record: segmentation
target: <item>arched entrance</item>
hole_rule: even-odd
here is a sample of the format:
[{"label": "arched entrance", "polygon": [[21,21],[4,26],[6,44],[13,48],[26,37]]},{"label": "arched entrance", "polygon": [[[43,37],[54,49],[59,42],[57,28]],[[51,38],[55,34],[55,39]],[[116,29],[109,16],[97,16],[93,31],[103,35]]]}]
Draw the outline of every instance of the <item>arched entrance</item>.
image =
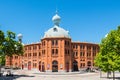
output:
[{"label": "arched entrance", "polygon": [[88,68],[89,67],[91,67],[91,62],[89,60],[87,63]]},{"label": "arched entrance", "polygon": [[73,71],[78,71],[78,62],[75,60],[74,59],[73,66]]},{"label": "arched entrance", "polygon": [[31,70],[31,62],[29,60],[28,65],[28,70]]},{"label": "arched entrance", "polygon": [[91,62],[89,61],[88,60],[87,65],[88,66],[86,70],[87,71],[91,71]]},{"label": "arched entrance", "polygon": [[22,71],[24,69],[24,65],[22,61]]},{"label": "arched entrance", "polygon": [[42,62],[42,72],[45,72],[45,69],[44,62]]},{"label": "arched entrance", "polygon": [[66,72],[69,72],[69,62],[67,62],[66,65]]},{"label": "arched entrance", "polygon": [[41,61],[39,61],[39,71],[41,71]]},{"label": "arched entrance", "polygon": [[53,61],[52,64],[52,72],[58,72],[58,61]]},{"label": "arched entrance", "polygon": [[24,69],[24,65],[22,63],[22,71]]}]

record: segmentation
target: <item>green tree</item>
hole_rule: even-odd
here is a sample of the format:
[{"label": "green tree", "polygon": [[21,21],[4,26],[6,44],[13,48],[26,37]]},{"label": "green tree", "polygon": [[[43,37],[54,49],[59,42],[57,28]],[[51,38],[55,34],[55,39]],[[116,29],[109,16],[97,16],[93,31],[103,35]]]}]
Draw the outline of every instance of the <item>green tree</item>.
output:
[{"label": "green tree", "polygon": [[5,39],[4,32],[0,30],[0,65],[4,64],[4,60],[5,60],[3,56],[3,51],[2,53],[3,49],[4,44],[3,46]]},{"label": "green tree", "polygon": [[2,31],[1,30],[0,37],[2,36],[3,39],[0,39],[0,44],[1,42],[0,47],[0,55],[4,57],[7,56],[11,57],[10,58],[10,65],[12,65],[11,61],[12,63],[12,56],[15,55],[22,55],[23,53],[23,48],[22,44],[18,41],[17,42],[15,33],[11,32],[12,31],[7,31],[6,37]]},{"label": "green tree", "polygon": [[12,56],[15,55],[19,55],[23,54],[23,48],[22,44],[18,41],[15,40],[16,36],[14,35],[16,34],[10,31],[7,31],[7,36],[5,38],[4,46],[3,51],[5,56],[9,56],[10,58],[10,65],[12,65],[11,61],[12,63]]},{"label": "green tree", "polygon": [[0,29],[0,54],[2,54],[3,46],[3,44],[5,39],[4,32],[3,33]]},{"label": "green tree", "polygon": [[1,66],[4,66],[5,64],[5,56],[0,56],[0,62]]},{"label": "green tree", "polygon": [[115,71],[119,70],[120,72],[120,26],[118,26],[118,29],[110,31],[106,37],[102,39],[101,43],[100,44],[100,51],[97,55],[95,59],[95,65],[99,67],[99,69],[100,67],[102,71],[107,72],[113,72],[113,80],[115,80]]}]

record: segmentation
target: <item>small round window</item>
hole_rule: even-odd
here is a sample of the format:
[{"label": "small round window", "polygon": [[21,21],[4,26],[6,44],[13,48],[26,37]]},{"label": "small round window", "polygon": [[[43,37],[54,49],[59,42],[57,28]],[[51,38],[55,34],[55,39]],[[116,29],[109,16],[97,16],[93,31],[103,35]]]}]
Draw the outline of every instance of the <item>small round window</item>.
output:
[{"label": "small round window", "polygon": [[57,32],[57,28],[53,28],[53,31],[56,32]]}]

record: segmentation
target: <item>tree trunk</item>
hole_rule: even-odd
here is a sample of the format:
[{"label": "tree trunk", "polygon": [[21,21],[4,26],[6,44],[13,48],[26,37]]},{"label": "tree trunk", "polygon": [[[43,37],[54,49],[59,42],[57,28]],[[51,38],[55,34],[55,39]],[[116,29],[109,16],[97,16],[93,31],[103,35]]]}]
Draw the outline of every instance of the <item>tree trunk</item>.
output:
[{"label": "tree trunk", "polygon": [[1,63],[0,65],[0,77],[1,75]]},{"label": "tree trunk", "polygon": [[102,72],[100,68],[100,78],[102,78]]},{"label": "tree trunk", "polygon": [[109,78],[109,70],[107,73],[107,78]]},{"label": "tree trunk", "polygon": [[113,80],[115,80],[115,71],[113,71]]}]

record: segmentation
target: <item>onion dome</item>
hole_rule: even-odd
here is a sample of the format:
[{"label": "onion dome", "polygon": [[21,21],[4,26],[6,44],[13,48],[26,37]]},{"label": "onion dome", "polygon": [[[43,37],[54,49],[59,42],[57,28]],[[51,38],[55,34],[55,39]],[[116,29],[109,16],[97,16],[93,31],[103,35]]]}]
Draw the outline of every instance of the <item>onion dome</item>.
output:
[{"label": "onion dome", "polygon": [[45,38],[59,37],[63,37],[70,38],[69,31],[67,31],[64,29],[60,27],[59,26],[59,25],[61,18],[57,13],[53,16],[52,20],[54,24],[54,26],[47,31],[45,32],[44,37]]}]

